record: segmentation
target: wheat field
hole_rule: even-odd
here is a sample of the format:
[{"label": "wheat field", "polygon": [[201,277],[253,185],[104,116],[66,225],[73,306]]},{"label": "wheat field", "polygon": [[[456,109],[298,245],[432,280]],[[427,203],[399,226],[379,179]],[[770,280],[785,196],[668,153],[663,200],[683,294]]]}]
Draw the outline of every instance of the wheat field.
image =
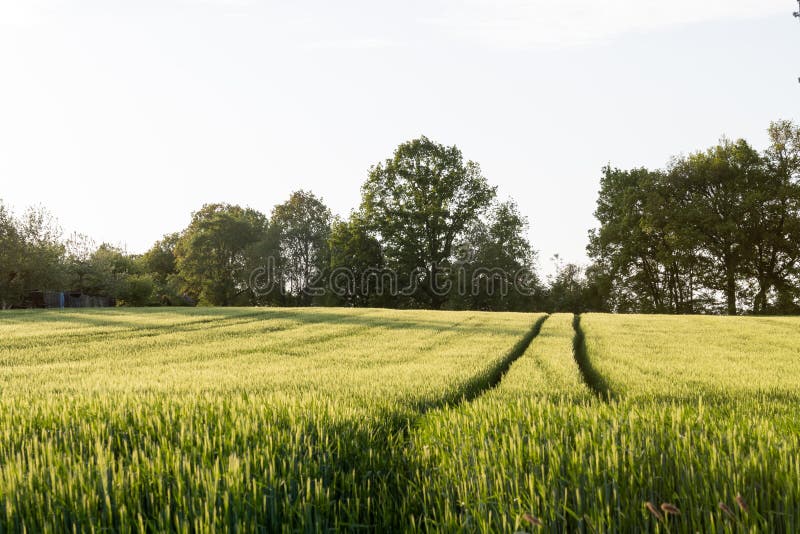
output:
[{"label": "wheat field", "polygon": [[407,311],[367,309],[196,309],[16,311],[0,316],[0,532],[219,532],[422,531],[515,532],[727,532],[796,531],[800,526],[800,418],[797,411],[800,380],[800,320],[780,318],[679,317]]}]

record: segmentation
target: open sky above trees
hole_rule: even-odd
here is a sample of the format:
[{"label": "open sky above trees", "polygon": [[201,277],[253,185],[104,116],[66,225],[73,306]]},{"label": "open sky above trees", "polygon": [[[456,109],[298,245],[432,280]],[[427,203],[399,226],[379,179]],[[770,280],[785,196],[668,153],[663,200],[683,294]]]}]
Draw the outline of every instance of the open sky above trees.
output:
[{"label": "open sky above trees", "polygon": [[797,6],[789,0],[677,1],[419,1],[393,5],[374,2],[313,2],[294,4],[240,0],[188,0],[160,2],[0,2],[0,196],[19,213],[34,203],[48,207],[64,227],[142,254],[165,233],[182,230],[202,204],[223,201],[267,212],[297,189],[312,191],[343,218],[360,203],[360,188],[372,166],[389,155],[399,143],[425,135],[448,146],[457,145],[468,159],[476,161],[503,198],[513,197],[531,224],[529,237],[545,273],[551,270],[549,259],[556,252],[569,261],[586,262],[587,231],[598,224],[593,217],[603,166],[662,168],[671,156],[713,146],[721,135],[746,139],[760,151],[767,147],[766,127],[773,119],[798,119],[800,30],[790,14]]}]

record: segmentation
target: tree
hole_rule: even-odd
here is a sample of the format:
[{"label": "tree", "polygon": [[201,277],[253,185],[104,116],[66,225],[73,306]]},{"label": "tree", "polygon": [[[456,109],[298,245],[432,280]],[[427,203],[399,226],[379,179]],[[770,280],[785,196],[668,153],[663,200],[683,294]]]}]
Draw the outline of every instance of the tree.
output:
[{"label": "tree", "polygon": [[541,292],[540,283],[534,269],[535,254],[527,237],[529,226],[527,218],[521,214],[515,201],[509,200],[493,204],[484,220],[476,219],[467,229],[464,240],[459,246],[461,257],[453,277],[468,307],[472,309],[491,310],[531,310],[534,306],[534,297]]},{"label": "tree", "polygon": [[381,243],[370,234],[364,221],[356,214],[352,214],[350,220],[346,221],[337,220],[333,223],[329,240],[331,277],[332,289],[341,302],[353,306],[364,306],[370,304],[386,304],[391,300],[390,288],[377,286],[383,282],[380,278],[374,279],[370,277],[373,272],[378,276],[384,266]]},{"label": "tree", "polygon": [[151,278],[153,289],[153,298],[159,303],[165,305],[178,305],[186,303],[186,299],[181,294],[181,283],[177,270],[177,262],[175,254],[175,250],[181,237],[180,233],[172,233],[166,235],[152,246],[139,260],[141,264],[141,271]]},{"label": "tree", "polygon": [[181,237],[179,233],[166,234],[162,239],[158,241],[142,256],[141,260],[144,271],[150,274],[157,283],[166,284],[169,277],[177,273],[175,250]]},{"label": "tree", "polygon": [[119,248],[103,242],[90,256],[88,262],[88,273],[84,279],[85,283],[82,290],[91,296],[102,296],[115,300],[121,297],[128,289],[128,277],[137,274],[134,259]]},{"label": "tree", "polygon": [[587,290],[587,283],[583,270],[579,265],[572,263],[564,263],[557,254],[552,258],[556,271],[550,278],[548,294],[548,309],[554,312],[584,313],[586,311],[585,294]]},{"label": "tree", "polygon": [[97,246],[91,238],[80,234],[73,234],[66,244],[66,262],[67,282],[61,287],[95,297],[105,297],[113,303],[121,305],[149,305],[152,288],[145,298],[141,295],[145,291],[140,283],[134,291],[132,289],[136,282],[135,278],[144,276],[141,258],[128,254],[118,247],[105,243]]},{"label": "tree", "polygon": [[761,156],[744,140],[732,142],[724,138],[720,144],[704,152],[695,153],[674,166],[671,176],[673,186],[679,190],[687,192],[680,211],[686,222],[686,229],[696,243],[705,286],[724,293],[726,311],[730,316],[738,313],[737,299],[741,278],[745,271],[745,264],[752,248],[751,241],[754,234],[747,198],[763,183]]},{"label": "tree", "polygon": [[309,304],[313,296],[324,289],[324,275],[329,261],[328,244],[331,228],[332,215],[327,206],[312,193],[301,190],[293,193],[287,201],[276,206],[272,212],[271,223],[278,233],[283,277],[289,293],[301,304]]},{"label": "tree", "polygon": [[746,198],[747,219],[751,248],[746,261],[747,274],[755,281],[756,289],[753,304],[753,313],[766,313],[769,306],[769,295],[775,289],[785,294],[793,285],[791,279],[798,274],[798,262],[800,258],[800,129],[788,120],[771,123],[768,131],[771,143],[764,155],[765,172],[761,173],[761,180],[750,189]]},{"label": "tree", "polygon": [[676,219],[682,194],[662,171],[653,171],[643,168],[625,171],[606,166],[604,170],[595,215],[601,227],[590,232],[589,255],[594,261],[594,268],[589,270],[595,274],[604,273],[597,280],[606,280],[601,285],[609,292],[602,300],[611,304],[615,310],[666,313],[690,313],[696,310],[696,262],[693,244],[685,238],[682,221]]},{"label": "tree", "polygon": [[[748,309],[746,302],[752,298],[752,313],[793,309],[800,262],[800,131],[789,121],[779,121],[769,127],[771,145],[762,155],[743,140],[731,141],[725,139],[710,149],[673,160],[666,171],[605,169],[596,214],[601,227],[590,234],[589,252],[595,263],[591,272],[597,289],[609,292],[601,299],[617,311],[692,313],[700,311],[724,311],[731,315]],[[725,303],[719,308],[719,296]]]},{"label": "tree", "polygon": [[258,211],[229,204],[207,204],[193,214],[191,224],[182,234],[174,249],[177,270],[181,281],[183,292],[202,304],[224,306],[232,305],[240,302],[249,289],[249,278],[245,268],[247,249],[265,238],[268,225],[266,217]]},{"label": "tree", "polygon": [[11,213],[0,200],[0,309],[5,309],[20,301],[22,296],[22,279],[20,275],[23,251],[23,243],[18,230],[16,221]]},{"label": "tree", "polygon": [[477,164],[471,161],[464,162],[461,151],[456,146],[446,147],[423,137],[399,145],[392,158],[373,167],[362,189],[361,211],[369,227],[383,243],[387,262],[402,275],[403,281],[412,284],[419,283],[420,289],[414,296],[437,310],[447,301],[448,295],[439,285],[453,254],[453,246],[462,236],[469,224],[486,211],[496,194],[496,189],[488,185]]},{"label": "tree", "polygon": [[130,306],[146,306],[153,303],[153,297],[156,290],[156,285],[151,275],[147,274],[129,274],[125,279],[117,295],[119,305]]},{"label": "tree", "polygon": [[97,247],[96,243],[89,237],[84,234],[73,233],[66,243],[66,259],[68,275],[68,289],[79,291],[85,293],[91,291],[91,283],[90,279],[94,269],[91,259]]},{"label": "tree", "polygon": [[42,206],[28,208],[23,215],[19,225],[20,236],[24,243],[24,256],[21,270],[26,290],[59,290],[66,284],[65,248],[62,242],[62,230],[55,217]]}]

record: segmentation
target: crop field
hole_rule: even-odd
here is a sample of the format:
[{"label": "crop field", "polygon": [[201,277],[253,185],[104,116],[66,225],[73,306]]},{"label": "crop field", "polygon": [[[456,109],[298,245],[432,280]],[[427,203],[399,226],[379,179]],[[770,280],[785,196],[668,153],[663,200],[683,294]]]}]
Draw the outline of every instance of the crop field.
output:
[{"label": "crop field", "polygon": [[0,323],[0,532],[110,531],[115,532],[316,531],[633,532],[729,532],[796,531],[800,529],[800,329],[799,319],[536,314],[324,309],[197,309],[41,311],[3,313]]}]

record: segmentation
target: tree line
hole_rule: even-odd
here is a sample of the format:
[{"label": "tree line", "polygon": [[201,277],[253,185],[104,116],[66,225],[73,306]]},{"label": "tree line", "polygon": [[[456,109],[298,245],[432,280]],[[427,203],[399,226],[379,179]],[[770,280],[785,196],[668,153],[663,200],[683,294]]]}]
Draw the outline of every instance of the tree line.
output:
[{"label": "tree line", "polygon": [[604,168],[595,215],[600,225],[589,234],[589,265],[563,264],[556,255],[556,273],[543,281],[535,270],[536,254],[527,237],[529,224],[513,200],[500,200],[476,162],[466,161],[458,148],[445,146],[423,137],[401,144],[389,158],[372,167],[362,187],[360,205],[346,218],[335,217],[320,197],[301,189],[266,214],[252,208],[226,204],[207,204],[194,213],[186,229],[165,236],[143,255],[132,255],[109,244],[96,245],[88,237],[74,234],[63,240],[57,221],[42,208],[32,208],[17,218],[0,203],[0,306],[29,307],[31,290],[69,291],[105,297],[118,305],[189,305],[358,306],[530,311],[600,311],[658,313],[799,313],[800,281],[800,129],[786,120],[769,126],[769,147],[760,153],[743,140],[724,140],[707,150],[672,159],[663,170]]},{"label": "tree line", "polygon": [[586,303],[610,311],[656,313],[794,314],[799,312],[800,280],[800,129],[787,120],[770,124],[768,148],[760,153],[742,139],[734,141],[725,139],[709,149],[673,159],[664,170],[604,168],[595,215],[601,226],[590,233],[589,254],[593,261],[581,283],[594,301]]},{"label": "tree line", "polygon": [[531,310],[542,306],[547,294],[534,269],[535,253],[527,238],[528,222],[512,200],[501,201],[475,162],[465,161],[460,151],[422,137],[400,145],[389,159],[372,167],[362,189],[362,204],[345,219],[334,217],[322,199],[307,191],[295,191],[286,202],[274,206],[269,216],[252,208],[220,203],[205,205],[194,213],[186,229],[165,236],[143,255],[131,255],[109,244],[94,245],[89,238],[75,234],[63,240],[56,221],[42,208],[31,209],[17,219],[0,203],[0,303],[5,307],[25,306],[31,290],[65,290],[107,297],[119,305],[201,305],[362,306],[504,310]]}]

